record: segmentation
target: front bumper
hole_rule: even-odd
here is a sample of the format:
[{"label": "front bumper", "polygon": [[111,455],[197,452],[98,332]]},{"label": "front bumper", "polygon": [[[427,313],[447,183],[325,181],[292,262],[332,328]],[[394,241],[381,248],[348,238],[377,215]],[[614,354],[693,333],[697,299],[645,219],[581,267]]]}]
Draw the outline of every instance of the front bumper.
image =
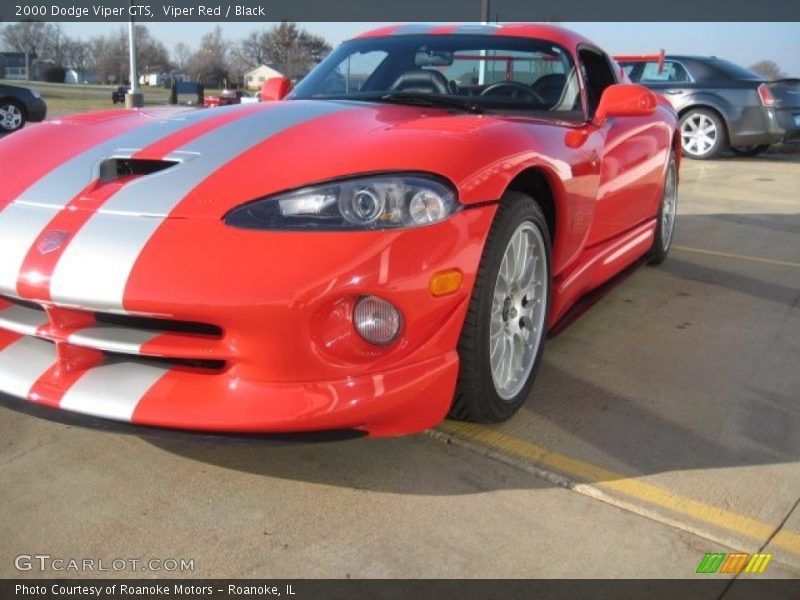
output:
[{"label": "front bumper", "polygon": [[[421,431],[443,419],[450,406],[458,371],[456,347],[484,243],[495,209],[493,205],[461,211],[443,223],[420,229],[378,233],[274,233],[233,230],[216,220],[168,219],[141,254],[127,281],[123,314],[108,322],[109,307],[88,297],[52,297],[26,286],[22,304],[18,290],[0,289],[6,300],[0,300],[0,392],[66,410],[143,425],[211,431],[250,432],[294,432],[348,428],[363,430],[372,435],[395,435]],[[401,337],[387,348],[369,345],[356,334],[350,321],[354,300],[363,295],[377,295],[394,303],[405,317]],[[433,297],[427,289],[432,274],[454,268],[465,274],[463,287],[449,296]],[[160,329],[159,322],[212,324],[220,333],[177,328]],[[138,316],[157,317],[156,326],[142,326]]]}]

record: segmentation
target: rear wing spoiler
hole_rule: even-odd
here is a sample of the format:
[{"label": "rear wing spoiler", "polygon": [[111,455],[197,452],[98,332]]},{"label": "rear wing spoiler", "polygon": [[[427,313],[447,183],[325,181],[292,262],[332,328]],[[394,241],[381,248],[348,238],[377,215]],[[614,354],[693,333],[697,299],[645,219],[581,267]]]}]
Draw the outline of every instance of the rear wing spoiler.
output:
[{"label": "rear wing spoiler", "polygon": [[658,73],[662,72],[664,66],[665,56],[665,49],[660,49],[659,53],[647,55],[617,55],[613,57],[617,63],[626,62],[657,62],[658,66]]}]

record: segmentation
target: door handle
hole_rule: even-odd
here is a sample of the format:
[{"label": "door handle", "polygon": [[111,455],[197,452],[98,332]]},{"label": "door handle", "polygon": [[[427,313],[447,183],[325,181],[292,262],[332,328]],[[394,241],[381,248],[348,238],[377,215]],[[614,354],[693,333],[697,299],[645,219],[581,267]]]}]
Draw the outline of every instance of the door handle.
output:
[{"label": "door handle", "polygon": [[673,95],[677,95],[683,93],[684,93],[684,91],[679,89],[671,89],[669,90],[665,90],[664,94]]}]

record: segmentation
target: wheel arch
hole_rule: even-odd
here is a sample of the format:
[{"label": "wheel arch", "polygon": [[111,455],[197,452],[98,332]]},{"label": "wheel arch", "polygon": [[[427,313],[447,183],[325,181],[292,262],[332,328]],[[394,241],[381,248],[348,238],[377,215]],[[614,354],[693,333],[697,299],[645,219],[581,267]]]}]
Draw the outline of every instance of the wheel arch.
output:
[{"label": "wheel arch", "polygon": [[678,116],[679,120],[677,134],[680,141],[680,121],[684,115],[693,110],[700,109],[710,111],[717,115],[725,128],[726,139],[729,139],[729,135],[730,129],[728,121],[723,110],[711,103],[705,102],[698,102],[682,108],[678,112]]},{"label": "wheel arch", "polygon": [[7,102],[13,104],[18,107],[21,111],[24,119],[27,120],[28,116],[27,109],[24,103],[17,98],[13,96],[0,96],[0,103],[4,103]]},{"label": "wheel arch", "polygon": [[550,180],[544,169],[537,167],[528,167],[516,175],[507,186],[506,191],[513,191],[525,194],[535,199],[544,212],[548,227],[552,245],[555,247],[557,230],[558,216],[555,194]]}]

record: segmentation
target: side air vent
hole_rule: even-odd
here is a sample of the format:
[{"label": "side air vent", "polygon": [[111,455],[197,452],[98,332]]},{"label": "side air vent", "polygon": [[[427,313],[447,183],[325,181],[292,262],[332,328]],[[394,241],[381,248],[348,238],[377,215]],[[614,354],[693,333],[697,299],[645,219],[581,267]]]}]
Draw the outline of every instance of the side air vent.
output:
[{"label": "side air vent", "polygon": [[178,164],[178,161],[162,160],[154,160],[127,158],[110,158],[103,161],[100,165],[99,179],[103,183],[108,183],[126,177],[139,177],[149,175],[172,167]]}]

